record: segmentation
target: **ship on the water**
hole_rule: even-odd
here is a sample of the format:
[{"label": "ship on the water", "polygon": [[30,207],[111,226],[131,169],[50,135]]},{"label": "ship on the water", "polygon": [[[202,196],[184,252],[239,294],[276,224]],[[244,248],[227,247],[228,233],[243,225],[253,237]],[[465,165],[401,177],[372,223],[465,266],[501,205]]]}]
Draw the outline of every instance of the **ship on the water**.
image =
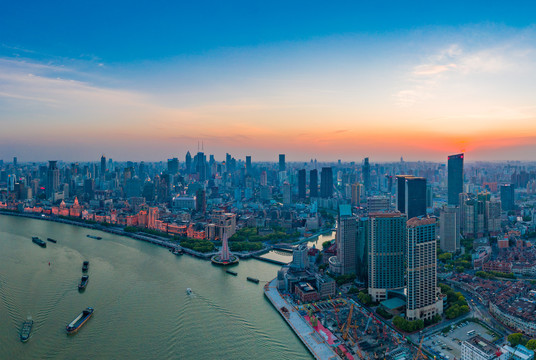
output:
[{"label": "ship on the water", "polygon": [[259,279],[258,279],[251,277],[247,277],[247,280],[254,283],[258,284],[259,283]]},{"label": "ship on the water", "polygon": [[77,332],[89,319],[93,314],[94,310],[94,309],[90,307],[88,307],[81,313],[70,323],[66,326],[66,330],[68,334],[72,334]]},{"label": "ship on the water", "polygon": [[88,270],[89,265],[89,261],[84,261],[82,267],[82,272],[87,272]]},{"label": "ship on the water", "polygon": [[186,292],[188,295],[192,295],[193,294],[193,290],[192,292],[191,288],[187,288],[186,291]]},{"label": "ship on the water", "polygon": [[83,275],[79,284],[78,283],[78,287],[79,291],[85,290],[87,286],[89,280],[89,276],[87,275]]},{"label": "ship on the water", "polygon": [[226,273],[230,274],[234,276],[237,276],[238,275],[237,272],[235,272],[231,270],[226,270]]},{"label": "ship on the water", "polygon": [[57,243],[57,240],[51,238],[47,238],[47,241],[54,243]]},{"label": "ship on the water", "polygon": [[27,319],[27,320],[23,322],[22,327],[20,333],[20,338],[21,342],[27,342],[29,339],[30,335],[33,325],[33,320],[30,318]]},{"label": "ship on the water", "polygon": [[103,237],[93,235],[87,234],[87,237],[89,238],[98,239],[96,240],[101,240],[102,238]]},{"label": "ship on the water", "polygon": [[172,249],[172,253],[175,255],[183,255],[184,253],[185,252],[181,249],[177,249],[177,248],[173,250]]},{"label": "ship on the water", "polygon": [[37,237],[33,236],[35,237],[32,237],[32,242],[42,247],[42,248],[46,248],[46,242]]}]

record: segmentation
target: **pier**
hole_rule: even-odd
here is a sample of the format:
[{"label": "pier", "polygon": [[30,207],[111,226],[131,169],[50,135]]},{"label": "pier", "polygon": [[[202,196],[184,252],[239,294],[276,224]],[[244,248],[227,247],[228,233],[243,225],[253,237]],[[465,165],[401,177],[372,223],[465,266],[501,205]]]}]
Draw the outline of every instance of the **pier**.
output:
[{"label": "pier", "polygon": [[[300,316],[293,306],[286,301],[277,289],[277,280],[275,278],[264,286],[264,294],[293,330],[308,349],[317,360],[333,360],[340,359],[329,344],[320,336],[302,316]],[[282,307],[288,309],[287,315],[283,314]]]}]

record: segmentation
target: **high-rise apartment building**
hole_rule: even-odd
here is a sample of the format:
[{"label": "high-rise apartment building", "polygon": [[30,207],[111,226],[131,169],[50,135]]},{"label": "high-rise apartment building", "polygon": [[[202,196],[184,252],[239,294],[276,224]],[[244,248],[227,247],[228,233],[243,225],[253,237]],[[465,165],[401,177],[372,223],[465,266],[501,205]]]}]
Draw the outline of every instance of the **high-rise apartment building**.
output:
[{"label": "high-rise apartment building", "polygon": [[457,206],[447,205],[442,208],[440,215],[440,247],[442,251],[449,252],[455,252],[460,250],[460,218],[459,209]]},{"label": "high-rise apartment building", "polygon": [[167,165],[168,173],[168,174],[173,175],[177,174],[179,170],[179,162],[178,158],[177,158],[168,159]]},{"label": "high-rise apartment building", "polygon": [[246,156],[246,172],[247,174],[251,174],[252,170],[252,165],[251,156]]},{"label": "high-rise apartment building", "polygon": [[356,280],[364,286],[367,287],[368,281],[368,252],[369,230],[368,218],[363,218],[357,219],[357,231],[356,254],[356,258],[355,262],[356,266]]},{"label": "high-rise apartment building", "polygon": [[283,204],[286,205],[291,205],[292,201],[292,192],[291,185],[287,182],[285,182],[282,186],[282,190]]},{"label": "high-rise apartment building", "polygon": [[357,230],[357,218],[352,214],[351,205],[339,205],[338,226],[336,235],[337,257],[341,266],[341,275],[354,274],[356,270],[356,252]]},{"label": "high-rise apartment building", "polygon": [[503,211],[507,211],[514,210],[515,208],[515,189],[513,185],[511,184],[504,184],[500,186],[500,196],[501,200],[502,208]]},{"label": "high-rise apartment building", "polygon": [[369,193],[371,189],[371,178],[370,173],[371,173],[369,161],[368,157],[364,159],[364,163],[362,166],[362,170],[363,182],[365,189],[365,193]]},{"label": "high-rise apartment building", "polygon": [[448,205],[459,205],[459,194],[463,192],[463,165],[464,153],[448,156]]},{"label": "high-rise apartment building", "polygon": [[332,167],[323,167],[321,171],[321,192],[320,194],[322,198],[329,198],[333,196],[333,178]]},{"label": "high-rise apartment building", "polygon": [[361,202],[362,190],[362,185],[359,183],[353,183],[351,186],[351,205],[354,206],[360,206]]},{"label": "high-rise apartment building", "polygon": [[301,200],[305,200],[306,196],[306,169],[302,169],[298,171],[298,198]]},{"label": "high-rise apartment building", "polygon": [[101,157],[100,169],[100,173],[101,177],[105,177],[104,176],[106,172],[106,158],[103,154]]},{"label": "high-rise apartment building", "polygon": [[309,184],[310,192],[310,197],[313,198],[318,197],[318,171],[315,169],[314,169],[310,171],[310,180]]},{"label": "high-rise apartment building", "polygon": [[285,154],[279,154],[279,172],[286,171],[286,167]]},{"label": "high-rise apartment building", "polygon": [[443,310],[442,300],[439,301],[437,287],[436,230],[436,222],[435,218],[424,218],[413,218],[407,221],[406,259],[407,273],[407,293],[406,316],[408,320],[425,319],[429,320],[437,314],[441,314]]},{"label": "high-rise apartment building", "polygon": [[368,265],[368,291],[371,296],[373,301],[382,301],[386,299],[388,290],[399,290],[404,288],[404,258],[406,243],[406,216],[398,212],[384,213],[369,214],[369,218]]}]

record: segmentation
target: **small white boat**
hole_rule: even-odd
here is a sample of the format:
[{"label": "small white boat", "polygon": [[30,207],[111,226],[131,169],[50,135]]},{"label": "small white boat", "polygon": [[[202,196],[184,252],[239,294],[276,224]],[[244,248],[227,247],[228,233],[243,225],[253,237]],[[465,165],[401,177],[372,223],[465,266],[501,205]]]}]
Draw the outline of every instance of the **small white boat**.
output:
[{"label": "small white boat", "polygon": [[187,294],[190,295],[194,293],[192,291],[191,288],[187,288],[186,291]]}]

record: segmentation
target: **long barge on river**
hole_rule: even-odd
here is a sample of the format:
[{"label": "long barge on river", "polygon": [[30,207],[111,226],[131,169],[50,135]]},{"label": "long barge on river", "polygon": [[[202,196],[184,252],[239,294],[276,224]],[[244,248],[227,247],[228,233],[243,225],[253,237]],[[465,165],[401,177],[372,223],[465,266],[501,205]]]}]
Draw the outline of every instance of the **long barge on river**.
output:
[{"label": "long barge on river", "polygon": [[46,248],[46,242],[42,240],[38,237],[34,237],[36,236],[32,237],[32,242],[38,245],[43,248]]},{"label": "long barge on river", "polygon": [[66,326],[66,330],[68,334],[72,334],[77,332],[89,319],[93,314],[94,310],[93,308],[89,307],[84,310],[70,323]]}]

